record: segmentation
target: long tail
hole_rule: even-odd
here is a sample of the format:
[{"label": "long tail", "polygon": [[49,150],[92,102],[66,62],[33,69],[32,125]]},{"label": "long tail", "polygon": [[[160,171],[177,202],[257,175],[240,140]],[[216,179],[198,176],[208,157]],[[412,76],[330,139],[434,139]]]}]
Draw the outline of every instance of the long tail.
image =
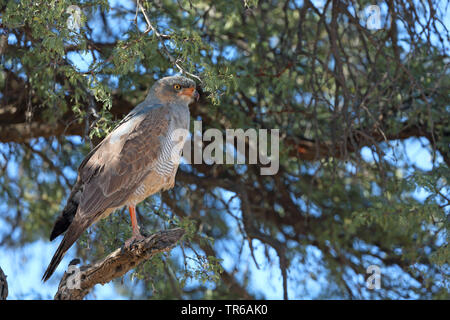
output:
[{"label": "long tail", "polygon": [[78,207],[73,207],[75,208],[69,208],[72,210],[65,210],[57,219],[52,230],[50,237],[50,241],[52,241],[58,236],[66,231],[70,225],[76,212],[77,208]]},{"label": "long tail", "polygon": [[47,269],[44,274],[42,279],[44,282],[48,280],[54,272],[57,267],[60,263],[62,259],[67,251],[84,231],[84,228],[83,228],[77,224],[72,223],[68,229],[64,237],[54,255]]},{"label": "long tail", "polygon": [[81,196],[81,191],[77,184],[75,185],[70,195],[66,205],[63,210],[61,214],[57,219],[55,223],[50,236],[50,240],[52,241],[58,236],[66,231],[72,222],[74,218],[78,208],[79,204],[79,200]]}]

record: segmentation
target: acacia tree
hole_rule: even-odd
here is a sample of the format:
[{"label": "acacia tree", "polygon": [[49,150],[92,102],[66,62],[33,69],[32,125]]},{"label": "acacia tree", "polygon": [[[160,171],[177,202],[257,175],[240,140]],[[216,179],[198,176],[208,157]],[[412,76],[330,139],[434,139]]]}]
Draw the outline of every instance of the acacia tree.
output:
[{"label": "acacia tree", "polygon": [[[308,281],[315,281],[321,288],[316,298],[448,298],[448,237],[450,140],[448,47],[450,35],[444,21],[448,9],[439,1],[378,1],[375,7],[368,1],[243,1],[139,1],[0,1],[0,91],[0,187],[2,236],[0,244],[3,248],[23,245],[47,237],[75,179],[75,171],[84,156],[129,111],[144,98],[149,87],[159,78],[179,71],[197,81],[202,98],[191,107],[192,120],[201,120],[204,128],[280,129],[280,168],[276,175],[260,176],[261,165],[181,164],[174,189],[149,199],[137,209],[140,221],[147,231],[179,226],[187,231],[181,247],[170,255],[160,255],[135,269],[131,275],[140,281],[118,281],[122,295],[131,296],[135,285],[143,288],[141,298],[244,298],[265,297],[265,292],[255,291],[248,282],[256,268],[275,263],[280,272],[284,298],[307,297]],[[87,262],[95,262],[120,246],[130,233],[124,212],[118,212],[90,229],[77,244],[77,255]],[[416,159],[408,159],[406,147],[418,140],[429,157],[427,170],[419,168]],[[382,268],[382,285],[378,291],[366,287],[366,268],[372,264]],[[426,197],[417,198],[415,190],[423,190]]]}]

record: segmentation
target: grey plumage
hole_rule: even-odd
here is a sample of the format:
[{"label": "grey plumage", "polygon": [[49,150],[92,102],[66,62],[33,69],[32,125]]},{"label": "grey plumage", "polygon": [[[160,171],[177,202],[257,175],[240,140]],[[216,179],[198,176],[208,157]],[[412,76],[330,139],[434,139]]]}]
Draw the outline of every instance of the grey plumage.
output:
[{"label": "grey plumage", "polygon": [[151,89],[145,100],[133,109],[107,137],[88,154],[79,167],[77,180],[71,192],[65,208],[57,220],[50,236],[51,240],[66,231],[63,239],[47,269],[43,277],[44,282],[50,277],[60,262],[64,254],[87,228],[98,220],[107,216],[116,209],[125,205],[134,206],[152,194],[173,187],[176,171],[178,167],[179,146],[183,144],[187,134],[174,137],[174,133],[181,131],[187,133],[189,126],[189,113],[188,104],[199,96],[195,89],[195,84],[192,80],[178,76],[160,79]]}]

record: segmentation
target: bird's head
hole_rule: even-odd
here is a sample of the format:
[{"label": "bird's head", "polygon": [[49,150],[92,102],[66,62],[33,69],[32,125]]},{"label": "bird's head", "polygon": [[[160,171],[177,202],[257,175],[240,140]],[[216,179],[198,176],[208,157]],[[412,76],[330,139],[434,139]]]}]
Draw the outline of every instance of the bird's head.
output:
[{"label": "bird's head", "polygon": [[159,80],[154,84],[150,92],[155,97],[160,101],[164,103],[189,104],[198,99],[199,95],[196,89],[196,85],[194,81],[185,77],[181,76],[169,76],[171,77],[166,77]]}]

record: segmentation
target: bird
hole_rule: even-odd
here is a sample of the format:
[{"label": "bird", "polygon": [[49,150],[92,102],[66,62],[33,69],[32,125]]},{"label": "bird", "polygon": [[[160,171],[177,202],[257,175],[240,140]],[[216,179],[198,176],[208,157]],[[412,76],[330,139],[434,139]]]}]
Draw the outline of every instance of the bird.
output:
[{"label": "bird", "polygon": [[45,282],[51,277],[67,251],[88,227],[111,214],[114,210],[128,206],[131,220],[132,236],[123,244],[126,246],[143,239],[136,217],[136,205],[153,194],[173,188],[183,145],[189,133],[190,116],[189,105],[200,98],[194,80],[178,75],[158,79],[150,89],[145,99],[126,115],[116,128],[105,137],[84,159],[79,166],[77,179],[71,191],[64,208],[56,220],[50,236],[50,242],[63,233],[65,234],[41,279]]}]

